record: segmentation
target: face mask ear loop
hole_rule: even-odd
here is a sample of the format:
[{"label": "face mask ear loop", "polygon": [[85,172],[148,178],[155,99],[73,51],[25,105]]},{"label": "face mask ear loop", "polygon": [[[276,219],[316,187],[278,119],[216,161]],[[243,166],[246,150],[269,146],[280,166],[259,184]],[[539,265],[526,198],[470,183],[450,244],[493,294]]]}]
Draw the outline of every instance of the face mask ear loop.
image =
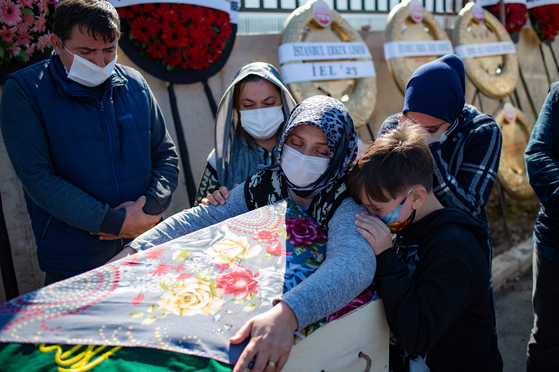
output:
[{"label": "face mask ear loop", "polygon": [[67,49],[62,41],[61,40],[61,45],[62,45],[64,50],[65,50],[71,55],[74,57],[75,57],[75,54],[71,52]]}]

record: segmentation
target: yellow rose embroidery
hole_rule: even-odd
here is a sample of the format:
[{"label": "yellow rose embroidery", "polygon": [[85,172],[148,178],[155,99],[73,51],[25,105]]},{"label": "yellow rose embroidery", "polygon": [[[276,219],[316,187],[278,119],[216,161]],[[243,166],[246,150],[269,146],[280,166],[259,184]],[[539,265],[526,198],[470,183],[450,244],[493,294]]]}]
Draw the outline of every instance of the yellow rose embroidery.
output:
[{"label": "yellow rose embroidery", "polygon": [[198,314],[207,315],[212,315],[220,310],[225,301],[212,296],[210,286],[210,282],[200,280],[196,278],[185,279],[181,287],[175,288],[161,296],[158,304],[163,310],[167,310],[178,316],[193,316]]},{"label": "yellow rose embroidery", "polygon": [[247,239],[244,237],[230,237],[226,242],[219,242],[212,246],[207,252],[215,258],[216,263],[220,264],[224,264],[226,263],[232,265],[238,258],[242,259],[246,259],[257,256],[260,252],[262,248],[259,245],[249,248]]}]

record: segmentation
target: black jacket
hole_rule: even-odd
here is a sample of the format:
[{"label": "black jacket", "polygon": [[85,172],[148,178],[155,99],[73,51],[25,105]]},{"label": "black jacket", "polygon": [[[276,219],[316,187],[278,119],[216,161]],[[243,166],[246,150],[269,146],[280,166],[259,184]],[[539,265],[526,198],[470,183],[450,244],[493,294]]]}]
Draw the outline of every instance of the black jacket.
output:
[{"label": "black jacket", "polygon": [[379,294],[383,300],[388,324],[395,338],[410,355],[423,355],[431,371],[502,371],[502,360],[498,350],[490,288],[490,275],[487,257],[480,246],[487,240],[486,226],[468,213],[452,208],[445,208],[432,213],[404,229],[397,238],[395,246],[377,256],[377,272],[376,281]]}]

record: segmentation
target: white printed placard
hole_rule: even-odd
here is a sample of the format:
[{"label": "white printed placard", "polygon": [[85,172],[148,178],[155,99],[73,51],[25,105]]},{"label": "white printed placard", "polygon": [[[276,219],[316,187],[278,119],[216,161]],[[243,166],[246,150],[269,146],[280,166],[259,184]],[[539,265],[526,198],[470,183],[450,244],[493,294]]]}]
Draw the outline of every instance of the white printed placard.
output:
[{"label": "white printed placard", "polygon": [[469,44],[457,46],[455,48],[456,54],[461,58],[481,57],[497,55],[502,55],[507,54],[516,53],[515,47],[512,41],[506,41],[504,42],[485,43],[477,44]]},{"label": "white printed placard", "polygon": [[297,43],[287,43],[280,45],[278,52],[280,64],[293,61],[331,60],[342,59],[344,60],[358,58],[371,58],[370,52],[367,46],[364,42],[299,42]]},{"label": "white printed placard", "polygon": [[[499,0],[476,0],[476,4],[477,2],[482,7],[495,5],[499,3],[501,1]],[[525,4],[526,6],[526,0],[505,0],[504,3],[507,4],[516,3],[521,4]]]},{"label": "white printed placard", "polygon": [[238,23],[239,4],[239,0],[146,0],[108,0],[115,8],[133,5],[149,3],[174,3],[196,5],[223,11],[230,15],[230,22],[236,24]]},{"label": "white printed placard", "polygon": [[340,61],[340,62],[302,63],[289,64],[281,66],[281,71],[284,80],[286,84],[303,81],[310,81],[333,80],[370,77],[376,76],[374,65],[372,61]]},{"label": "white printed placard", "polygon": [[392,58],[399,57],[435,56],[440,55],[453,54],[453,50],[451,42],[448,40],[435,40],[433,41],[393,41],[384,44],[384,53],[387,60]]},{"label": "white printed placard", "polygon": [[528,9],[529,9],[540,6],[555,4],[559,4],[559,0],[526,0],[526,4]]}]

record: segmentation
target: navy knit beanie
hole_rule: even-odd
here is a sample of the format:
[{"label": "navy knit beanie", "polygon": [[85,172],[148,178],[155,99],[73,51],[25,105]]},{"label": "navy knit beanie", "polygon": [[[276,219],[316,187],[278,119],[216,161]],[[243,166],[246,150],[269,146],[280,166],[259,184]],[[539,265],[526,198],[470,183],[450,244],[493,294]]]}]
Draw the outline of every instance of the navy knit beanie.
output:
[{"label": "navy knit beanie", "polygon": [[448,134],[456,128],[460,115],[465,104],[465,75],[463,62],[458,56],[449,54],[427,64],[420,66],[412,75],[406,87],[405,93],[403,113],[408,111],[417,112],[429,115],[445,121],[452,124],[447,132]]}]

